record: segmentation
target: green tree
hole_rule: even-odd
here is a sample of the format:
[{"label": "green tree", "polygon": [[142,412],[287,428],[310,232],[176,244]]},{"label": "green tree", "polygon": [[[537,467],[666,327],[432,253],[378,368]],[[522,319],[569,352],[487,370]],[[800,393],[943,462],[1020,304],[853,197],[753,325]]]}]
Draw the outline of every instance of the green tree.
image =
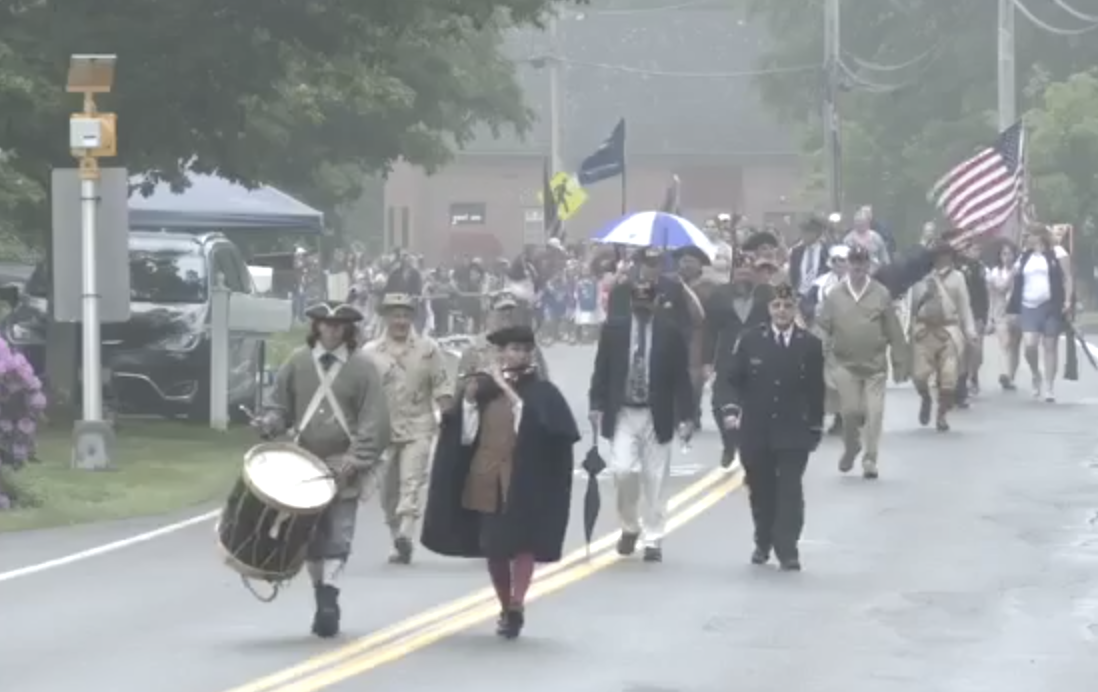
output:
[{"label": "green tree", "polygon": [[[501,32],[510,26],[540,23],[559,0],[376,0],[303,0],[297,2],[189,0],[75,0],[62,4],[24,2],[0,11],[0,150],[8,155],[0,167],[44,189],[50,167],[72,165],[62,125],[80,102],[62,89],[70,51],[117,53],[120,59],[114,92],[100,100],[102,110],[119,113],[119,163],[134,171],[148,172],[150,182],[162,180],[184,187],[187,171],[210,173],[247,184],[269,182],[300,193],[331,211],[358,196],[360,186],[347,178],[383,173],[398,157],[434,169],[483,126],[526,131],[531,120],[509,62],[499,52]],[[0,195],[0,215],[32,231],[45,226],[44,207],[29,197],[12,201]]]},{"label": "green tree", "polygon": [[[839,99],[844,128],[843,146],[845,197],[849,205],[871,202],[900,233],[916,234],[920,223],[935,213],[925,200],[926,191],[944,172],[996,136],[996,2],[940,2],[933,0],[844,0],[841,32],[846,88]],[[761,66],[768,67],[821,63],[819,73],[766,75],[758,81],[764,101],[788,123],[818,131],[823,79],[823,0],[742,0],[750,16],[768,29],[773,40]],[[1020,84],[1039,74],[1058,80],[1098,62],[1098,42],[1087,36],[1068,37],[1051,35],[1031,26],[1021,15],[1017,19],[1016,50]],[[1023,99],[1018,111],[1023,113],[1030,104]]]}]

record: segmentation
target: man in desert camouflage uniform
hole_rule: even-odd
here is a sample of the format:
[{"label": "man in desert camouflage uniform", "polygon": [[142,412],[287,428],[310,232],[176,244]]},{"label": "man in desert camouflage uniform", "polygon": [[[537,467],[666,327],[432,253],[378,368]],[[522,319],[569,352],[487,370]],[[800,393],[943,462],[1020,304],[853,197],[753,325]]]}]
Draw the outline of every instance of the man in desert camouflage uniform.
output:
[{"label": "man in desert camouflage uniform", "polygon": [[417,305],[414,295],[390,292],[383,297],[381,305],[384,328],[382,335],[366,344],[364,350],[378,368],[389,404],[391,424],[391,441],[385,453],[385,464],[380,486],[380,501],[393,544],[389,562],[393,564],[410,564],[417,524],[422,512],[422,494],[427,481],[433,439],[437,431],[436,407],[443,410],[451,406],[454,387],[442,351],[434,339],[418,334],[414,328]]}]

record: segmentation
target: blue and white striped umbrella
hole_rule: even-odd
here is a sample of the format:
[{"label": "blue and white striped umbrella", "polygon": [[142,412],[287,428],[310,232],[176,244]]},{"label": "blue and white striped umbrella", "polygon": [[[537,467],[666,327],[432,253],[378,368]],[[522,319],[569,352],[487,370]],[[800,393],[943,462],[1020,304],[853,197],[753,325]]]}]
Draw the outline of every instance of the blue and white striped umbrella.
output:
[{"label": "blue and white striped umbrella", "polygon": [[685,218],[669,213],[651,211],[629,214],[609,224],[593,237],[593,241],[605,243],[644,247],[648,246],[673,249],[691,246],[697,247],[712,259],[716,253],[716,247],[697,226]]}]

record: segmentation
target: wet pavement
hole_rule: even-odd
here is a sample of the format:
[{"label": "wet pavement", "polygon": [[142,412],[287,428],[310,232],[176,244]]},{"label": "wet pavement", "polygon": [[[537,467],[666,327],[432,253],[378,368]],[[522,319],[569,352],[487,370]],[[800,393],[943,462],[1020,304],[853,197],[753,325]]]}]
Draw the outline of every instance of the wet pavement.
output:
[{"label": "wet pavement", "polygon": [[[769,692],[1016,691],[1082,689],[1098,675],[1098,491],[1097,373],[1084,372],[1084,383],[1060,385],[1058,405],[1034,402],[1023,394],[986,393],[971,411],[957,413],[949,436],[917,428],[914,395],[906,388],[890,390],[879,482],[836,473],[837,444],[829,439],[814,458],[808,476],[808,519],[802,551],[805,573],[789,574],[747,565],[751,529],[744,494],[737,493],[678,529],[667,541],[664,565],[619,561],[529,605],[527,634],[519,642],[500,642],[483,621],[423,648],[414,634],[402,643],[358,656],[358,664],[327,666],[324,675],[281,685],[247,685],[236,692],[307,692],[327,683],[335,690],[486,692],[521,689],[531,692]],[[312,601],[307,584],[297,583],[273,605],[260,605],[215,558],[211,525],[201,525],[124,550],[0,584],[0,685],[24,692],[146,692],[223,692],[336,647],[306,636]],[[342,644],[487,585],[479,564],[422,556],[412,568],[389,567],[379,511],[373,504],[362,509],[357,553],[344,580],[347,634]],[[555,372],[576,372],[563,387],[581,416],[591,351],[557,346],[549,355]],[[118,525],[35,535],[33,543],[66,552],[124,531]],[[710,466],[717,459],[717,434],[707,429],[687,456],[674,452],[679,468]],[[20,562],[11,556],[32,537],[0,535],[0,573]],[[577,519],[568,541],[570,550],[582,545]],[[355,666],[369,671],[340,683],[339,678]],[[599,534],[614,529],[607,509]],[[691,481],[689,470],[673,484],[679,489]],[[52,557],[40,549],[29,561]]]}]

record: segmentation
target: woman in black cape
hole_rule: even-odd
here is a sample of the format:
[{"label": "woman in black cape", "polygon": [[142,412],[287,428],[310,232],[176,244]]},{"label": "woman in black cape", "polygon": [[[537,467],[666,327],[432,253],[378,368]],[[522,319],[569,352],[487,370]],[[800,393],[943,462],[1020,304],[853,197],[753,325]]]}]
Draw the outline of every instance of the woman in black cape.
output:
[{"label": "woman in black cape", "polygon": [[489,573],[502,609],[496,633],[506,638],[517,638],[525,622],[524,607],[535,564],[560,561],[570,511],[574,469],[573,446],[580,438],[576,422],[562,393],[555,385],[539,376],[531,361],[535,340],[531,327],[523,325],[499,329],[487,337],[500,351],[501,368],[488,373],[477,373],[465,381],[462,400],[444,413],[432,468],[421,539],[424,548],[445,556],[487,559]]}]

